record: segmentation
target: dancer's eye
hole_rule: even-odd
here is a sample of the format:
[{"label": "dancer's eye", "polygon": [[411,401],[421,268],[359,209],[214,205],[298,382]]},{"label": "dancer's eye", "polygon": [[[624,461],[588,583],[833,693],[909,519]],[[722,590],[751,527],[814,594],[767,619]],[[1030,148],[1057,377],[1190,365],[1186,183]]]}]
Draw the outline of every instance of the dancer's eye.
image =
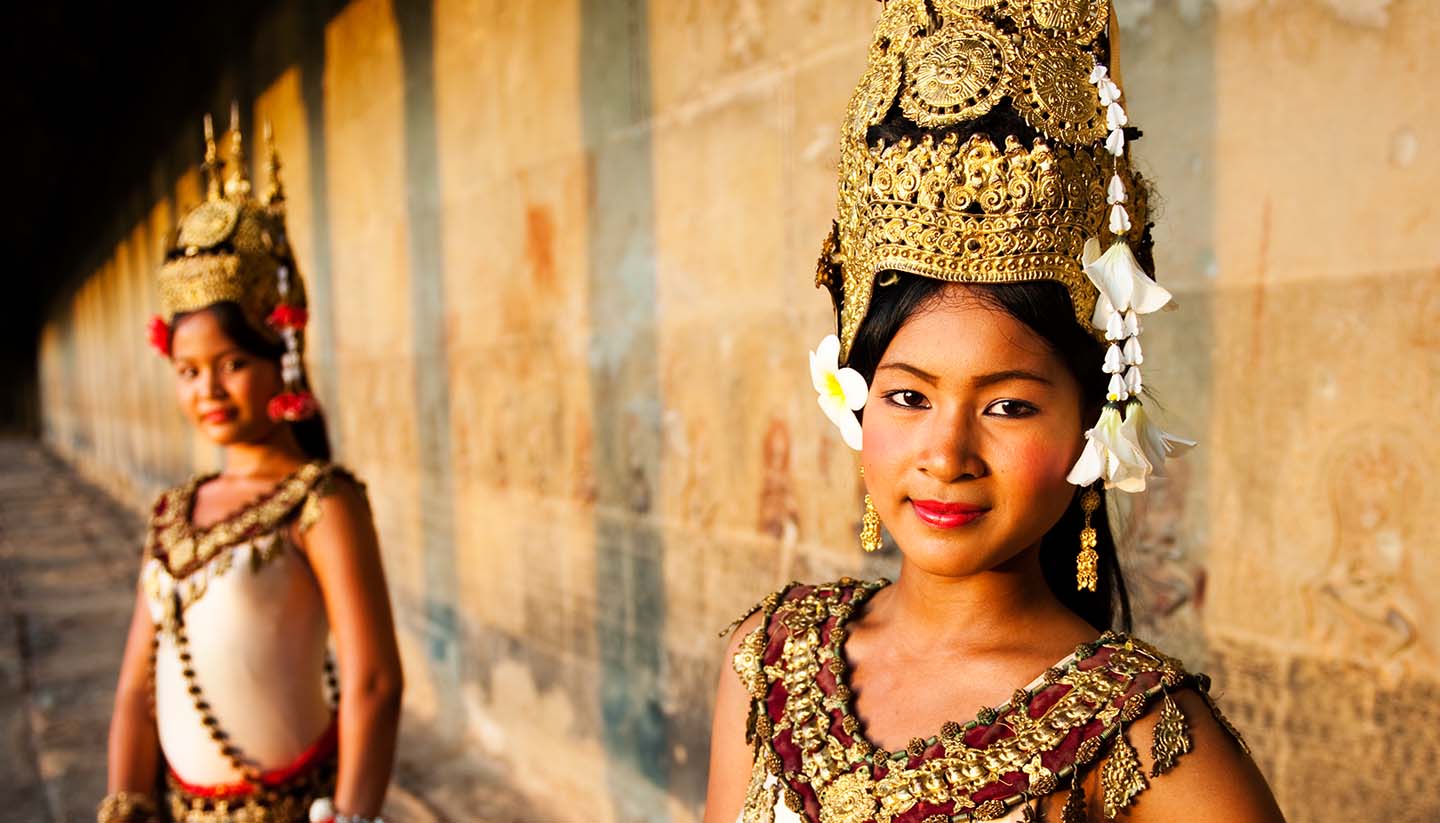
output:
[{"label": "dancer's eye", "polygon": [[883,395],[884,399],[896,406],[903,408],[928,408],[928,400],[922,393],[912,390],[894,390]]},{"label": "dancer's eye", "polygon": [[1003,417],[1028,417],[1038,412],[1037,408],[1031,404],[1023,401],[1010,399],[996,401],[988,406],[985,413],[992,416]]}]

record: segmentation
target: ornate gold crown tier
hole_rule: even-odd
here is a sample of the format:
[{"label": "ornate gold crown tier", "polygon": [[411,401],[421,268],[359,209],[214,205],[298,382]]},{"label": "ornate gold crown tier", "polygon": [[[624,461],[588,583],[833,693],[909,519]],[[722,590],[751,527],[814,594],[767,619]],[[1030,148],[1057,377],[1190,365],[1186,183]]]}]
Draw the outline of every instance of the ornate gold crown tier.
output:
[{"label": "ornate gold crown tier", "polygon": [[819,285],[829,287],[839,306],[842,358],[846,356],[869,306],[877,273],[899,271],[957,283],[995,283],[1050,280],[1063,284],[1071,294],[1077,321],[1088,328],[1098,294],[1082,272],[1080,258],[1087,238],[1113,239],[1104,226],[1109,159],[1102,148],[1053,146],[1038,138],[1028,150],[1010,136],[1001,150],[986,135],[971,135],[964,144],[953,133],[937,141],[930,136],[846,153],[842,161],[840,220],[820,264]]},{"label": "ornate gold crown tier", "polygon": [[1050,138],[1073,143],[1089,143],[1102,139],[1106,132],[1106,107],[1099,101],[1088,79],[1092,69],[1105,55],[1098,37],[1110,19],[1110,3],[1103,0],[888,0],[872,43],[870,64],[878,76],[869,80],[895,88],[876,115],[882,119],[897,98],[905,117],[920,127],[935,128],[972,120],[984,114],[1007,96],[1030,125]]},{"label": "ornate gold crown tier", "polygon": [[[836,303],[843,363],[868,310],[878,274],[889,269],[963,284],[1053,280],[1068,288],[1078,321],[1088,328],[1098,293],[1084,276],[1080,258],[1087,239],[1114,240],[1107,228],[1107,181],[1117,173],[1132,196],[1128,210],[1135,218],[1128,239],[1138,240],[1146,224],[1143,198],[1127,167],[1108,154],[1101,142],[1111,129],[1106,108],[1091,81],[1092,70],[1110,57],[1101,34],[1112,17],[1109,0],[887,0],[877,26],[867,68],[851,100],[843,127],[836,224],[822,254],[818,283],[829,288]],[[1040,136],[1027,148],[1014,135],[977,133],[963,139],[953,132],[1006,102]],[[883,123],[918,135],[892,144],[870,140],[870,129]]]},{"label": "ornate gold crown tier", "polygon": [[229,174],[222,187],[221,167],[208,117],[206,123],[205,169],[208,198],[183,216],[167,247],[166,259],[157,278],[164,321],[170,323],[177,314],[197,311],[224,301],[238,304],[250,326],[268,339],[279,340],[281,334],[266,321],[281,303],[303,309],[306,305],[306,294],[287,240],[283,189],[279,179],[279,162],[270,130],[266,130],[268,181],[263,197],[257,199],[246,176],[242,136],[238,130],[238,115],[233,110]]},{"label": "ornate gold crown tier", "polygon": [[[223,301],[237,304],[254,327],[271,338],[277,335],[264,321],[280,302],[305,306],[303,283],[296,273],[285,237],[283,218],[255,202],[206,201],[186,215],[178,229],[158,279],[162,310],[167,322],[177,314],[196,311]],[[279,292],[278,268],[288,265],[290,293],[283,300]]]}]

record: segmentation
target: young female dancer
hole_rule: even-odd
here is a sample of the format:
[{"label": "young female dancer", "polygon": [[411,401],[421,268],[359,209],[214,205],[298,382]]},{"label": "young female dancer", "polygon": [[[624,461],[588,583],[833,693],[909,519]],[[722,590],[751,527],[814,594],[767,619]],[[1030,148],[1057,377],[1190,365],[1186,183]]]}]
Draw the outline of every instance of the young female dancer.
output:
[{"label": "young female dancer", "polygon": [[1134,821],[1272,823],[1282,817],[1242,741],[1208,697],[1208,680],[1128,633],[1129,607],[1107,517],[1106,494],[1141,492],[1169,454],[1194,444],[1157,429],[1142,406],[1140,319],[1170,300],[1145,272],[1150,256],[1143,184],[1128,166],[1122,92],[1111,76],[1114,25],[1107,2],[1016,3],[999,0],[889,0],[842,132],[838,220],[822,255],[818,280],[835,298],[839,330],[811,353],[812,377],[824,411],[858,453],[867,494],[861,543],[875,551],[883,522],[902,556],[898,580],[786,586],[738,623],[716,698],[706,821],[910,822],[973,820]]},{"label": "young female dancer", "polygon": [[306,296],[286,239],[283,199],[270,146],[271,188],[261,200],[251,196],[235,124],[230,172],[223,186],[207,119],[207,199],[183,219],[159,277],[165,316],[152,321],[151,340],[170,359],[181,412],[224,453],[224,469],[164,492],[154,506],[110,730],[108,794],[97,811],[100,823],[171,820],[181,823],[288,823],[308,820],[366,821],[379,814],[391,770],[398,726],[402,676],[378,545],[363,485],[335,464],[301,365]]}]

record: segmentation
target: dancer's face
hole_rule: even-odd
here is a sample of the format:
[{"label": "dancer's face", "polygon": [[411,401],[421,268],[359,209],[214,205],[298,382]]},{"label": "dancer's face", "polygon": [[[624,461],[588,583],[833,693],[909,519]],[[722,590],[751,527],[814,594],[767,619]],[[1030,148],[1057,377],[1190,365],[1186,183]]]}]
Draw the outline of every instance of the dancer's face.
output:
[{"label": "dancer's face", "polygon": [[1082,395],[1079,383],[1041,337],[1019,321],[960,286],[950,286],[930,305],[912,315],[893,338],[876,369],[863,417],[865,483],[882,520],[909,562],[937,576],[964,576],[1000,568],[1037,543],[1061,517],[1076,491],[1065,478],[1082,451]]},{"label": "dancer's face", "polygon": [[176,379],[177,396],[182,410],[209,439],[220,445],[264,440],[272,433],[277,424],[268,417],[267,404],[283,387],[279,365],[242,349],[224,332],[214,313],[204,310],[183,317],[174,329],[171,342],[172,362]]}]

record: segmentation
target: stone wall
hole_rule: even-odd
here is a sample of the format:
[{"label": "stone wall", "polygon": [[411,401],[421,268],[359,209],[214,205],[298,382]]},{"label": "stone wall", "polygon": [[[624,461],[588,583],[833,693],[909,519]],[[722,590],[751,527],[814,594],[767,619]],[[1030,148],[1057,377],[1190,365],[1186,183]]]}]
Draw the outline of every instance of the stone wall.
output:
[{"label": "stone wall", "polygon": [[[369,481],[400,619],[413,721],[467,740],[475,756],[504,764],[517,784],[577,820],[694,820],[702,806],[710,704],[726,622],[786,579],[890,573],[894,558],[863,558],[856,546],[861,495],[854,462],[813,406],[804,353],[830,326],[829,298],[812,287],[813,264],[832,211],[838,125],[879,6],[859,0],[479,0],[311,2],[283,2],[256,39],[253,60],[216,81],[215,111],[237,96],[249,121],[273,120],[286,169],[292,234],[314,301],[309,360],[340,456]],[[1440,97],[1426,90],[1440,72],[1440,9],[1422,0],[1120,0],[1128,110],[1146,133],[1136,153],[1162,194],[1159,269],[1183,308],[1150,324],[1147,371],[1173,428],[1203,441],[1127,519],[1127,557],[1143,630],[1215,673],[1226,706],[1246,730],[1292,821],[1330,821],[1350,814],[1419,821],[1439,815],[1440,555],[1428,551],[1422,524],[1438,511],[1440,365],[1440,217],[1429,194],[1440,180]],[[198,127],[158,150],[145,208],[116,215],[130,229],[95,249],[105,262],[55,309],[41,339],[42,418],[48,443],[123,498],[139,505],[159,487],[218,460],[174,411],[167,371],[143,344],[164,232],[198,195]]]}]

